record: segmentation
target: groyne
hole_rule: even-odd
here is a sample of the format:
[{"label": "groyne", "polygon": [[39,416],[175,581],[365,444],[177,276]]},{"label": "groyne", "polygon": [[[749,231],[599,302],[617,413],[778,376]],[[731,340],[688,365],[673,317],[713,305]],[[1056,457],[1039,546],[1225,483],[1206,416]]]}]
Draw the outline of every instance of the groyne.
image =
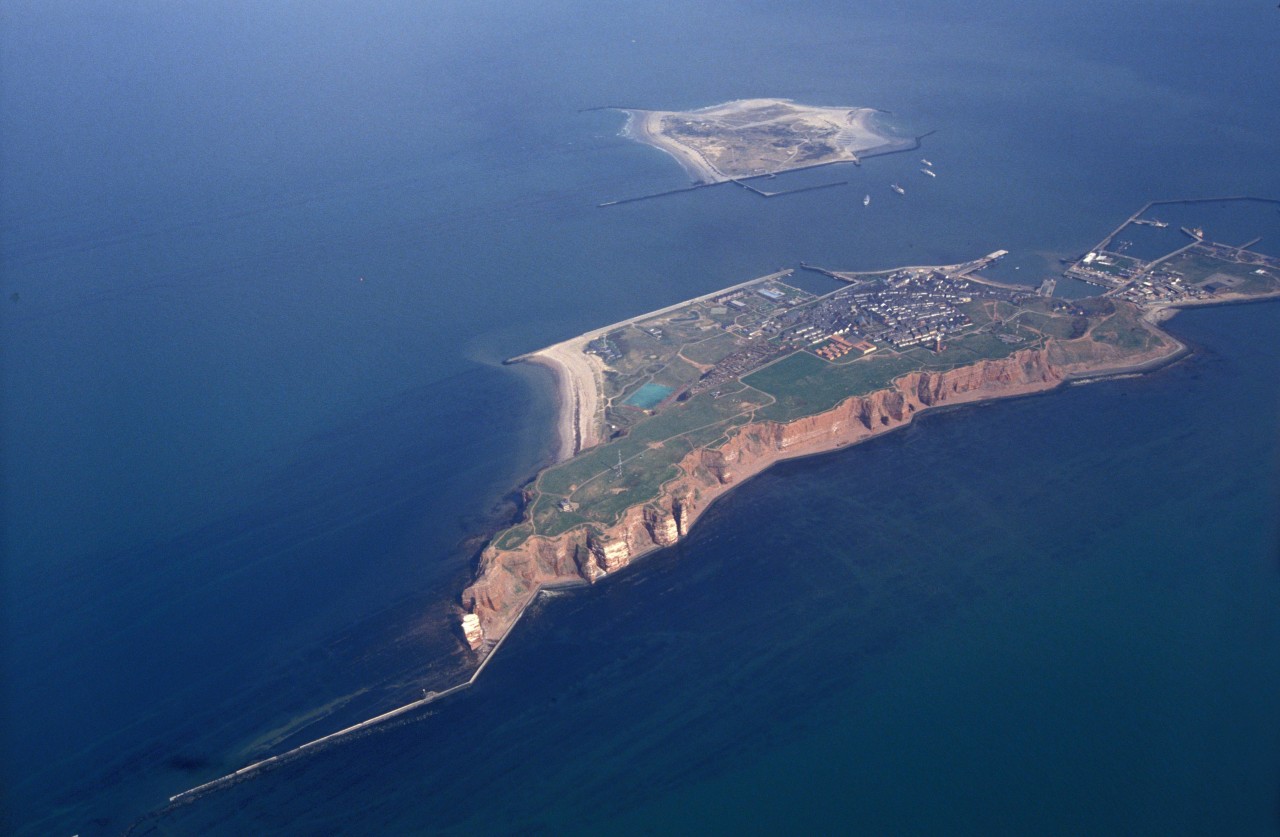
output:
[{"label": "groyne", "polygon": [[699,183],[686,187],[677,188],[660,192],[633,197],[613,200],[597,204],[598,208],[606,207],[654,199],[675,194],[693,191],[699,189],[720,185],[720,183]]}]

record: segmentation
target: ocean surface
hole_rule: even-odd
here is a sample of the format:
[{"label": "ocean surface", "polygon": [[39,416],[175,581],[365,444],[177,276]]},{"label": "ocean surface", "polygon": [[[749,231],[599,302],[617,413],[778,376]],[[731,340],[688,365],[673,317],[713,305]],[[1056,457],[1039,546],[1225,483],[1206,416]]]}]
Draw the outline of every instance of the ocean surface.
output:
[{"label": "ocean surface", "polygon": [[[688,540],[591,589],[539,601],[474,688],[410,718],[168,812],[169,795],[451,683],[474,664],[453,631],[454,605],[485,535],[513,518],[519,490],[554,450],[550,376],[500,360],[635,314],[804,261],[841,270],[956,262],[1008,248],[1003,277],[1034,285],[1149,200],[1247,194],[1280,198],[1277,11],[1270,4],[1165,2],[893,3],[463,3],[135,4],[8,2],[0,19],[0,344],[3,453],[3,829],[21,835],[327,833],[783,832],[835,828],[875,834],[1277,834],[1280,823],[1280,303],[1183,312],[1169,326],[1195,352],[1156,374],[929,415],[907,429],[852,449],[779,466],[718,502]],[[922,151],[784,177],[796,184],[848,178],[850,185],[767,200],[724,186],[601,210],[595,204],[686,185],[684,172],[664,154],[619,137],[623,116],[591,107],[691,108],[754,95],[883,108],[896,131],[931,134]],[[1280,251],[1279,214],[1208,208],[1202,224],[1217,239]],[[918,174],[920,153],[935,162],[936,180]]]}]

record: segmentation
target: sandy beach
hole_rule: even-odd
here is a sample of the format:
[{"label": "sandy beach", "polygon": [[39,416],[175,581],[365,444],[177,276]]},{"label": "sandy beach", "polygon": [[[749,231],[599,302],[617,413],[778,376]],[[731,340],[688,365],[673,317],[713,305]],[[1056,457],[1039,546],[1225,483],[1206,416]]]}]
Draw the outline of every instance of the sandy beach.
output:
[{"label": "sandy beach", "polygon": [[700,154],[693,149],[672,140],[662,133],[661,120],[673,113],[662,111],[628,110],[628,121],[622,132],[622,135],[657,148],[673,157],[681,166],[695,183],[715,183],[724,182],[731,179],[712,165]]},{"label": "sandy beach", "polygon": [[519,358],[524,361],[541,365],[551,370],[555,376],[559,402],[557,421],[557,462],[569,459],[580,451],[599,443],[602,407],[603,366],[600,360],[584,351],[588,339],[579,337]]}]

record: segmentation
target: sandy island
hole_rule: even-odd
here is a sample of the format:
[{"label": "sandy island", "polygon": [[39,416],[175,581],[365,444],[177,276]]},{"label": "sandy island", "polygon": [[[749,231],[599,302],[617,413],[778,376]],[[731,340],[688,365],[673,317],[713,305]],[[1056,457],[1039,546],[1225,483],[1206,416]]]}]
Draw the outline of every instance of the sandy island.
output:
[{"label": "sandy island", "polygon": [[818,107],[798,104],[788,99],[761,98],[739,100],[686,112],[630,109],[622,135],[662,150],[675,158],[695,182],[709,184],[838,162],[859,162],[859,156],[872,151],[887,150],[908,145],[903,140],[878,132],[871,123],[876,108]]}]

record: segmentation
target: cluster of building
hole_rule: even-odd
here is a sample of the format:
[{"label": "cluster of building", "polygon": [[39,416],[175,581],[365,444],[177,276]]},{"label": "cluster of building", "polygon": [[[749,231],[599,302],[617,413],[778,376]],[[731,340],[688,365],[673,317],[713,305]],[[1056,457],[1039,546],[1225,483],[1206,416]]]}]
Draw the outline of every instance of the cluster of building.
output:
[{"label": "cluster of building", "polygon": [[786,346],[763,340],[758,340],[723,358],[710,370],[705,373],[691,389],[694,394],[724,385],[756,369],[790,349]]},{"label": "cluster of building", "polygon": [[[1245,279],[1222,276],[1213,281],[1193,283],[1171,266],[1178,264],[1175,260],[1157,269],[1131,279],[1128,285],[1112,293],[1114,297],[1137,303],[1174,302],[1191,299],[1204,299],[1243,283]],[[1188,251],[1189,255],[1210,257],[1237,264],[1258,266],[1252,273],[1264,277],[1273,275],[1273,271],[1280,270],[1280,259],[1240,248],[1203,241]]]},{"label": "cluster of building", "polygon": [[853,321],[865,337],[886,342],[897,348],[938,342],[946,334],[971,324],[970,318],[956,307],[973,300],[974,288],[967,280],[952,277],[939,271],[924,273],[913,271],[901,271],[890,275],[883,286],[871,290],[851,289],[849,293],[836,295],[845,302]]},{"label": "cluster of building", "polygon": [[833,334],[828,342],[814,350],[817,355],[828,360],[836,360],[852,352],[857,351],[861,356],[876,351],[877,346],[865,340],[858,340],[851,342],[838,334]]},{"label": "cluster of building", "polygon": [[1065,271],[1063,275],[1089,283],[1106,287],[1115,287],[1133,278],[1143,268],[1144,264],[1127,256],[1123,257],[1103,251],[1091,251]]},{"label": "cluster of building", "polygon": [[589,342],[585,349],[587,353],[597,355],[603,359],[606,364],[612,364],[622,359],[623,355],[615,342],[608,335],[603,335]]},{"label": "cluster of building", "polygon": [[1113,295],[1117,298],[1136,303],[1169,302],[1190,299],[1204,298],[1212,294],[1212,289],[1187,283],[1183,277],[1173,272],[1159,271],[1147,275],[1140,280],[1132,282],[1129,286]]}]

